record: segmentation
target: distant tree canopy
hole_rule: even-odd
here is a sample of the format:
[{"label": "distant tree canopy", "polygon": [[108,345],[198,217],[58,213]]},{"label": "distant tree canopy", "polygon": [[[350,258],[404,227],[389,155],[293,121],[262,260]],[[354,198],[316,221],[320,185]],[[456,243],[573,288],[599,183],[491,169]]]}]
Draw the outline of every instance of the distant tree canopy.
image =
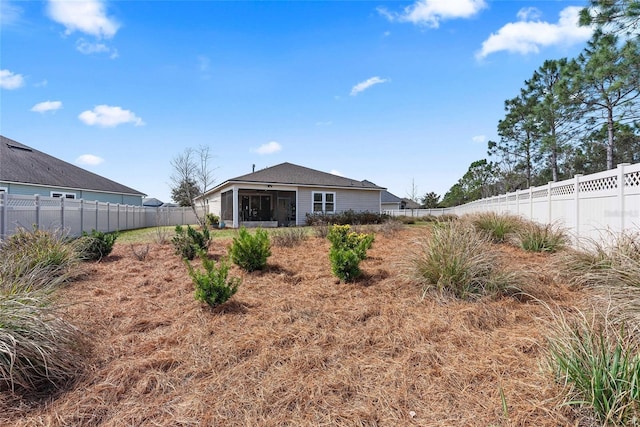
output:
[{"label": "distant tree canopy", "polygon": [[473,162],[466,173],[445,195],[440,205],[446,207],[462,204],[481,198],[569,178],[577,174],[588,174],[616,167],[620,163],[637,163],[640,159],[640,36],[640,0],[591,0],[590,6],[582,11],[582,24],[595,26],[594,34],[583,51],[576,58],[545,61],[524,83],[518,94],[505,102],[505,116],[497,124],[498,141],[488,141],[488,158]]}]

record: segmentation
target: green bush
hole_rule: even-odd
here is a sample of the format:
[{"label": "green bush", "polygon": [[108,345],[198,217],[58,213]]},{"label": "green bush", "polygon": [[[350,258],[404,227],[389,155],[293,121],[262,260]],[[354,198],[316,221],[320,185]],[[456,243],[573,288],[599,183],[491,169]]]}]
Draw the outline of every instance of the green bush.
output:
[{"label": "green bush", "polygon": [[351,231],[350,225],[332,225],[327,236],[332,245],[329,255],[333,274],[342,281],[347,282],[352,281],[361,275],[361,271],[359,267],[360,262],[366,258],[367,250],[372,246],[374,239],[373,234],[356,233]]},{"label": "green bush", "polygon": [[546,252],[553,253],[565,247],[568,242],[568,238],[564,230],[553,224],[542,225],[532,222],[526,222],[516,230],[516,239],[520,247],[528,251],[537,252]]},{"label": "green bush", "polygon": [[199,250],[198,254],[202,262],[204,272],[194,269],[192,265],[185,259],[189,274],[195,286],[194,298],[198,301],[203,302],[212,307],[222,304],[231,298],[237,291],[241,283],[241,278],[229,278],[228,276],[230,265],[227,260],[221,260],[218,267],[215,261],[209,258],[204,250]]},{"label": "green bush", "polygon": [[119,234],[118,232],[114,232],[106,233],[95,230],[92,230],[91,233],[83,232],[79,240],[79,246],[82,259],[90,261],[99,261],[111,253],[116,240]]},{"label": "green bush", "polygon": [[212,228],[218,228],[220,220],[219,216],[216,215],[212,213],[209,213],[205,215],[205,220],[207,227]]},{"label": "green bush", "polygon": [[267,258],[271,255],[269,235],[265,230],[258,228],[253,235],[248,232],[245,227],[241,227],[238,233],[238,236],[233,238],[233,242],[229,250],[232,262],[241,268],[249,272],[262,269],[266,266]]},{"label": "green bush", "polygon": [[10,390],[16,392],[40,392],[62,386],[82,369],[84,357],[83,351],[84,347],[80,332],[76,328],[59,318],[51,307],[48,294],[39,292],[0,293],[0,390]]},{"label": "green bush", "polygon": [[512,279],[511,275],[500,272],[497,253],[491,249],[491,245],[487,236],[480,234],[469,223],[453,221],[435,224],[430,235],[421,239],[416,242],[416,251],[410,254],[407,263],[408,274],[410,278],[423,286],[423,296],[432,289],[444,294],[451,294],[458,298],[465,299],[471,299],[481,295],[490,294],[503,290]]},{"label": "green bush", "polygon": [[182,259],[193,260],[199,250],[207,250],[210,242],[210,235],[209,231],[206,227],[199,231],[189,225],[185,228],[179,225],[175,226],[175,234],[171,241],[174,247],[176,254],[181,256]]},{"label": "green bush", "polygon": [[356,212],[352,210],[345,211],[333,214],[321,213],[306,213],[306,225],[313,226],[320,224],[354,225],[381,224],[390,218],[389,214],[384,214],[376,212]]},{"label": "green bush", "polygon": [[559,383],[572,385],[573,389],[568,404],[590,407],[603,425],[637,425],[637,421],[640,416],[640,349],[633,332],[603,320],[590,321],[582,314],[581,318],[571,322],[561,319],[557,333],[550,340],[550,362],[555,371]]}]

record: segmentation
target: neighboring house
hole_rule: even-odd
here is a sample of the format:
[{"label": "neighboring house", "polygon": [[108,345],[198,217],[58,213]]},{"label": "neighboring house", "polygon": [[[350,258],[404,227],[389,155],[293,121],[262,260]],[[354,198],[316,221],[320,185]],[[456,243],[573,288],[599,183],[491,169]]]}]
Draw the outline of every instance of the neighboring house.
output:
[{"label": "neighboring house", "polygon": [[36,195],[74,199],[83,199],[89,201],[97,201],[141,206],[145,194],[56,158],[0,135],[0,190],[14,195]]},{"label": "neighboring house", "polygon": [[278,165],[228,180],[217,186],[203,195],[209,212],[218,215],[227,226],[237,228],[241,225],[270,227],[281,226],[305,225],[307,213],[325,213],[330,214],[350,210],[358,212],[381,212],[381,193],[385,189],[367,181],[360,181],[343,177],[288,163],[283,163]]},{"label": "neighboring house", "polygon": [[156,198],[144,198],[142,201],[142,205],[146,207],[159,207],[163,205],[163,202]]},{"label": "neighboring house", "polygon": [[402,200],[404,203],[404,207],[400,208],[403,209],[420,209],[421,207],[422,206],[418,203],[408,198],[402,198]]},{"label": "neighboring house", "polygon": [[382,211],[391,210],[398,210],[403,209],[406,203],[400,198],[389,192],[385,190],[382,192],[381,199],[381,207]]}]

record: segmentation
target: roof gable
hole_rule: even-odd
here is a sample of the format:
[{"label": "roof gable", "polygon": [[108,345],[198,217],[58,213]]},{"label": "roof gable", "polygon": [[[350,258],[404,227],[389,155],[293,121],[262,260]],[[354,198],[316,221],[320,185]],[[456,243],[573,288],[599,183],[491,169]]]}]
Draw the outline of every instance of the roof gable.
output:
[{"label": "roof gable", "polygon": [[144,195],[143,193],[88,171],[0,135],[0,181],[87,190],[121,194]]},{"label": "roof gable", "polygon": [[368,181],[361,181],[340,176],[285,162],[277,165],[231,179],[225,182],[225,184],[231,182],[259,183],[318,186],[374,190],[384,190],[384,188],[376,185]]},{"label": "roof gable", "polygon": [[403,200],[400,198],[391,193],[386,190],[382,192],[381,197],[381,202],[384,203],[401,203]]}]

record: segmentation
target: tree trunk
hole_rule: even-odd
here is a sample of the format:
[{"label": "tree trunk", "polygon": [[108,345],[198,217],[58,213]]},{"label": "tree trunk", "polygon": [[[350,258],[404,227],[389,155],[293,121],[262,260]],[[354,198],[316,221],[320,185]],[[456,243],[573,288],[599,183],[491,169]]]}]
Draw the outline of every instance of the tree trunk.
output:
[{"label": "tree trunk", "polygon": [[613,109],[609,107],[608,112],[607,123],[607,127],[608,139],[606,149],[606,155],[607,169],[610,170],[614,168],[613,161],[614,137],[614,128]]}]

